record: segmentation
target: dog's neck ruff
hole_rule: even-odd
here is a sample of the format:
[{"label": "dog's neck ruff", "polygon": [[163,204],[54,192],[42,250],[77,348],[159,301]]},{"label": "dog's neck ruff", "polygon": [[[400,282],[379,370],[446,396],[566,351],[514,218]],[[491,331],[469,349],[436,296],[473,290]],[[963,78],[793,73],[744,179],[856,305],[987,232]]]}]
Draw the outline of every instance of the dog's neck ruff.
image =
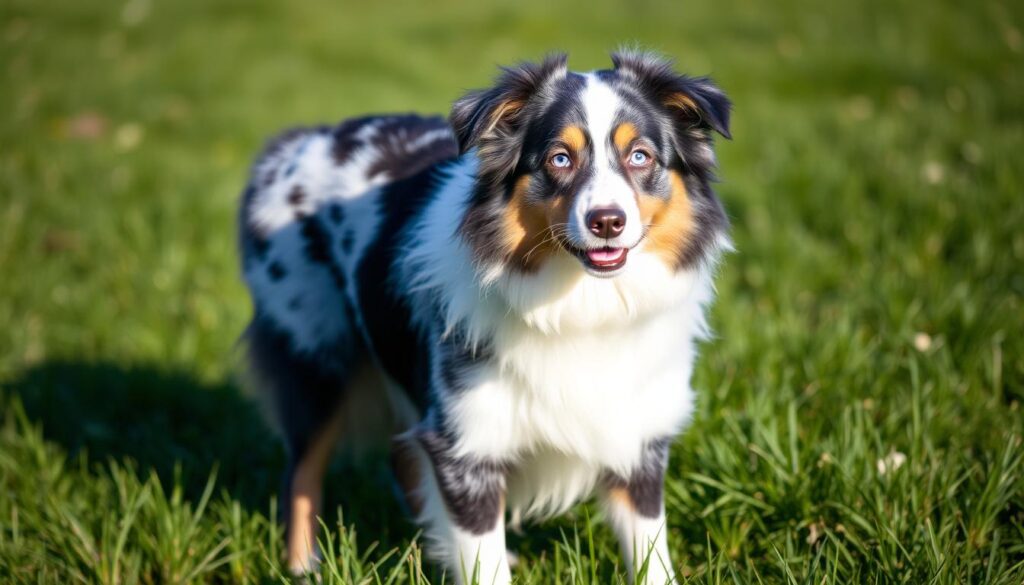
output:
[{"label": "dog's neck ruff", "polygon": [[[717,256],[730,245],[724,235],[710,261],[692,268],[673,270],[653,254],[644,253],[642,242],[620,275],[606,279],[586,275],[578,260],[563,250],[554,254],[534,273],[525,273],[499,262],[483,264],[476,262],[471,250],[459,233],[459,225],[476,181],[477,159],[474,151],[470,151],[446,169],[448,174],[422,215],[410,229],[409,245],[399,261],[397,273],[413,306],[414,319],[423,327],[437,324],[427,322],[440,316],[445,333],[457,329],[474,345],[492,337],[503,328],[547,336],[553,335],[592,334],[627,327],[639,320],[689,304],[705,307],[713,299],[712,278]],[[691,329],[699,338],[707,335],[702,311],[695,311],[701,318]]]}]

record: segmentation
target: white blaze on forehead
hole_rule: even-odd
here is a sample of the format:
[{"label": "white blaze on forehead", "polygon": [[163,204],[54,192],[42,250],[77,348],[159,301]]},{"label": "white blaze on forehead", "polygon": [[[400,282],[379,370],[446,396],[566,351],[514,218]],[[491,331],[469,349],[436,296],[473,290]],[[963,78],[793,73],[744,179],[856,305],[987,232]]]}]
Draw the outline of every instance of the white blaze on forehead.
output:
[{"label": "white blaze on forehead", "polygon": [[582,95],[582,100],[588,129],[595,144],[604,144],[611,134],[613,124],[617,113],[621,106],[621,98],[612,88],[595,74],[586,74],[586,86]]},{"label": "white blaze on forehead", "polygon": [[614,159],[617,155],[612,147],[611,136],[615,128],[617,115],[622,106],[622,98],[613,88],[594,73],[585,74],[586,84],[581,96],[581,101],[586,121],[586,129],[593,146],[593,174],[589,181],[582,187],[573,207],[572,231],[578,244],[584,247],[595,247],[607,245],[606,241],[590,234],[587,228],[586,215],[591,209],[607,207],[620,207],[626,214],[625,231],[610,244],[616,247],[633,247],[639,240],[642,233],[641,219],[633,188],[615,165]]}]

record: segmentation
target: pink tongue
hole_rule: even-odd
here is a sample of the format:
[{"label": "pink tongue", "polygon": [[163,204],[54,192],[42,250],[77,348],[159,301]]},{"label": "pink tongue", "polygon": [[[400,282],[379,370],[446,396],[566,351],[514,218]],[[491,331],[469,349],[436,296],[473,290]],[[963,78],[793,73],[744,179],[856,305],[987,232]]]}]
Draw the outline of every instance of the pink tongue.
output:
[{"label": "pink tongue", "polygon": [[599,263],[613,262],[621,258],[625,250],[622,248],[604,248],[600,249],[587,250],[587,256],[592,262]]}]

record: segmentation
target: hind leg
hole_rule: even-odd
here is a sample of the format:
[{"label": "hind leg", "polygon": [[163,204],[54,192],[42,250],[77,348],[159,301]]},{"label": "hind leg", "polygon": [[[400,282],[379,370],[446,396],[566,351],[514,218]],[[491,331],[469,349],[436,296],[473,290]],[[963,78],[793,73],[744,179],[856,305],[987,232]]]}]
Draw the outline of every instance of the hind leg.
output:
[{"label": "hind leg", "polygon": [[[291,568],[300,572],[315,565],[316,514],[320,511],[322,479],[341,425],[338,413],[355,364],[364,356],[356,326],[350,270],[356,260],[350,253],[357,226],[360,206],[337,190],[337,161],[331,153],[336,138],[326,128],[288,132],[273,142],[257,162],[242,200],[239,223],[244,276],[252,295],[256,315],[247,334],[250,366],[260,381],[267,406],[285,441],[289,459],[282,494]],[[367,186],[358,183],[346,184],[344,192],[352,194]]]},{"label": "hind leg", "polygon": [[286,532],[288,567],[295,573],[304,573],[315,569],[318,563],[316,539],[322,500],[324,474],[342,427],[341,406],[351,361],[340,357],[352,353],[339,349],[309,354],[295,352],[289,335],[279,330],[265,318],[257,318],[250,327],[247,338],[250,363],[259,378],[272,418],[278,427],[284,440],[288,461],[282,484],[282,509]]},{"label": "hind leg", "polygon": [[320,560],[317,542],[317,536],[322,509],[324,475],[340,431],[339,417],[335,416],[316,431],[302,449],[290,449],[289,463],[283,479],[286,511],[287,563],[290,571],[296,574],[305,574],[316,570]]}]

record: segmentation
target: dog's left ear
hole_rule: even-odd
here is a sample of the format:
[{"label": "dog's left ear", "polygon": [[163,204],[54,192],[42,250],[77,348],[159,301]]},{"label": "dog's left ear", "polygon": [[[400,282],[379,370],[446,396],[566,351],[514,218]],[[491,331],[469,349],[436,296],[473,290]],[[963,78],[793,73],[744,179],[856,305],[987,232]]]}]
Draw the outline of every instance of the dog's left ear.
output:
[{"label": "dog's left ear", "polygon": [[731,103],[724,93],[707,77],[693,78],[674,72],[671,62],[651,53],[626,51],[613,54],[612,59],[616,72],[624,76],[632,77],[646,91],[667,108],[683,129],[690,130],[694,129],[713,130],[727,138],[731,138],[729,127]]}]

